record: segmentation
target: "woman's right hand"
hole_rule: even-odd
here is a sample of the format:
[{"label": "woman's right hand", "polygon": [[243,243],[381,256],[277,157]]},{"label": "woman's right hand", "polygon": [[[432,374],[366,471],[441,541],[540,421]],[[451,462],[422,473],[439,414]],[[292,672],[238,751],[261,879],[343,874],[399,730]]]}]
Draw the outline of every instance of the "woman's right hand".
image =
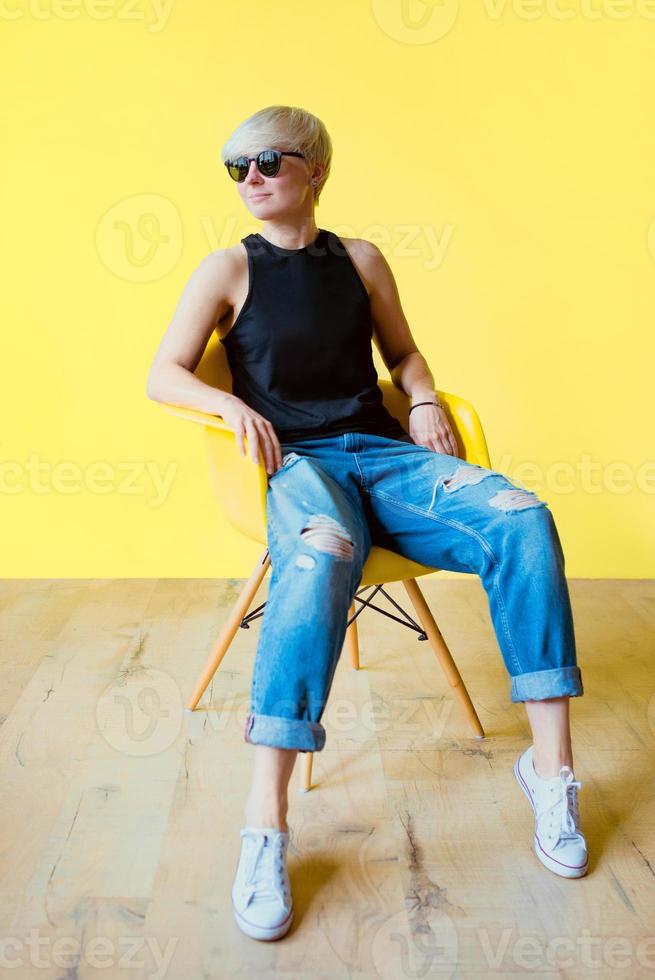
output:
[{"label": "woman's right hand", "polygon": [[247,436],[248,444],[253,461],[258,464],[260,448],[263,453],[267,472],[269,476],[282,466],[282,454],[280,445],[272,423],[251,408],[239,398],[230,394],[226,401],[222,404],[218,413],[223,419],[234,431],[241,456],[247,455],[243,437]]}]

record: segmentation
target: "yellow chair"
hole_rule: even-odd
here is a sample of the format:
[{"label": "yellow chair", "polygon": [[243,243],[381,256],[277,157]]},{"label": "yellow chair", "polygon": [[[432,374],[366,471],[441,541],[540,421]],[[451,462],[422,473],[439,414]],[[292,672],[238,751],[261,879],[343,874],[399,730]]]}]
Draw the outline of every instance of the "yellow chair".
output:
[{"label": "yellow chair", "polygon": [[[212,489],[218,503],[234,527],[248,538],[266,545],[266,500],[268,477],[263,459],[256,465],[250,455],[241,456],[233,431],[219,416],[167,403],[160,403],[167,412],[204,426]],[[429,640],[456,698],[462,707],[476,738],[484,738],[484,732],[465,685],[448,648],[417,583],[415,578],[439,570],[413,561],[389,550],[373,545],[366,562],[356,597],[363,605],[355,611],[355,601],[351,604],[344,646],[348,652],[353,669],[360,669],[356,617],[368,606],[380,612],[385,611],[370,605],[370,597],[362,599],[359,594],[371,585],[384,594],[382,584],[401,580],[413,605],[422,629],[405,613],[405,621],[390,616],[419,633],[419,638]],[[263,605],[249,614],[252,601],[271,563],[267,548],[253,570],[219,635],[187,704],[187,711],[195,709],[227,651],[239,626],[248,627],[249,621],[260,615]],[[490,469],[487,445],[477,413],[471,404],[458,396],[439,390],[437,394],[445,407],[451,427],[457,438],[459,457]],[[194,373],[207,384],[231,392],[232,382],[224,347],[214,334]],[[386,408],[407,428],[409,398],[390,381],[379,380]],[[313,753],[301,753],[301,790],[306,791],[310,789]]]}]

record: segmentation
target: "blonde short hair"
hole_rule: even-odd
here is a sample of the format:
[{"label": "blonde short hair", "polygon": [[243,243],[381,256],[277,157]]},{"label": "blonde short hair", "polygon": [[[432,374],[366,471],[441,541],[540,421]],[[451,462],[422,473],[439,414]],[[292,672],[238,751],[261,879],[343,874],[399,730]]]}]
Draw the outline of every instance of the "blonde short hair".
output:
[{"label": "blonde short hair", "polygon": [[272,148],[303,153],[310,168],[317,164],[322,165],[322,172],[314,189],[314,200],[317,205],[323,187],[329,175],[332,155],[332,144],[325,125],[318,117],[299,107],[279,105],[274,105],[259,110],[238,126],[222,146],[221,155],[223,162],[241,155],[251,155],[265,148]]}]

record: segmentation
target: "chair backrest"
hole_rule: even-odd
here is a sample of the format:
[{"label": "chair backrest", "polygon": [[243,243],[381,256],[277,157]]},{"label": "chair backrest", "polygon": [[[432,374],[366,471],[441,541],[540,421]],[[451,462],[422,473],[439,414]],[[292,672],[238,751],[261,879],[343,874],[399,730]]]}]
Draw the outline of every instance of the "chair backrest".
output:
[{"label": "chair backrest", "polygon": [[232,378],[224,345],[220,341],[217,335],[213,333],[194,372],[197,377],[204,382],[227,392],[232,392]]},{"label": "chair backrest", "polygon": [[[262,464],[258,468],[258,480],[253,479],[254,466],[250,456],[242,457],[239,452],[232,431],[217,419],[215,425],[205,425],[210,477],[214,494],[226,516],[243,534],[260,542],[266,542],[265,504],[267,484],[266,472]],[[472,404],[459,396],[437,389],[437,394],[444,405],[452,429],[457,438],[459,458],[490,468],[489,456],[485,437],[478,415]],[[232,379],[224,346],[214,333],[194,373],[205,383],[232,393]],[[380,378],[379,383],[385,405],[389,412],[398,419],[408,432],[409,397],[390,381]]]}]

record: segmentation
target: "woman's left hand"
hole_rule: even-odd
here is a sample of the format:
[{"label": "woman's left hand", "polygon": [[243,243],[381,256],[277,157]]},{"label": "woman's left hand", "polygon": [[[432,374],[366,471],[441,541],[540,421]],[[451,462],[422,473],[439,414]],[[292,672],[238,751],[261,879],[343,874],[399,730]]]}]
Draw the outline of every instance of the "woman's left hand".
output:
[{"label": "woman's left hand", "polygon": [[418,405],[409,415],[409,433],[415,443],[439,453],[458,456],[458,452],[456,440],[445,413],[444,409],[433,404]]}]

